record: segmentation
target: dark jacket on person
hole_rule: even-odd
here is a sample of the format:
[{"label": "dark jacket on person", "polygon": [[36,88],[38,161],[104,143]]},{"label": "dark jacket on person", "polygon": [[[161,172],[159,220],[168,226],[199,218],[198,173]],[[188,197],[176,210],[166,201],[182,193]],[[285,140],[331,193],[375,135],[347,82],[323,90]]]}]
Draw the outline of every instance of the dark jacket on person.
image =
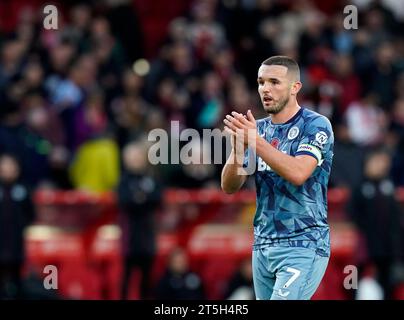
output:
[{"label": "dark jacket on person", "polygon": [[129,173],[124,173],[118,186],[118,196],[121,213],[120,218],[120,222],[123,234],[122,237],[125,257],[129,257],[139,255],[154,255],[156,250],[156,243],[154,218],[154,214],[161,200],[161,184],[151,175],[145,175]]},{"label": "dark jacket on person", "polygon": [[398,259],[401,253],[400,244],[400,209],[399,204],[395,196],[395,189],[393,183],[389,179],[375,180],[365,179],[358,188],[354,189],[352,196],[349,210],[354,221],[365,237],[367,243],[367,247],[369,258],[388,258],[393,260]]},{"label": "dark jacket on person", "polygon": [[191,271],[187,271],[183,273],[176,273],[168,269],[158,283],[156,289],[156,298],[159,299],[186,300],[201,300],[206,298],[205,295],[203,285],[200,277],[195,273]]},{"label": "dark jacket on person", "polygon": [[25,184],[17,182],[10,184],[5,184],[0,182],[0,263],[9,264],[22,263],[24,256],[24,238],[23,234],[24,230],[29,224],[33,222],[34,216],[34,210],[29,189]]},{"label": "dark jacket on person", "polygon": [[334,155],[330,179],[330,184],[334,187],[343,187],[356,188],[362,181],[362,172],[364,156],[364,149],[351,142],[341,141],[337,140],[334,145]]}]

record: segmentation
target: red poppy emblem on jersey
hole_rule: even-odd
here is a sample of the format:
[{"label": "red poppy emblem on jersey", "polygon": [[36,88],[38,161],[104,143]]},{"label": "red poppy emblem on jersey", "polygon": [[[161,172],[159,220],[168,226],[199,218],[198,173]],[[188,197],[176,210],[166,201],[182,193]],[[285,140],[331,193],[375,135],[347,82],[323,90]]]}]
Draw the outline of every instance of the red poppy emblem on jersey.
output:
[{"label": "red poppy emblem on jersey", "polygon": [[278,149],[279,143],[279,139],[275,138],[273,139],[272,139],[270,143],[274,148]]}]

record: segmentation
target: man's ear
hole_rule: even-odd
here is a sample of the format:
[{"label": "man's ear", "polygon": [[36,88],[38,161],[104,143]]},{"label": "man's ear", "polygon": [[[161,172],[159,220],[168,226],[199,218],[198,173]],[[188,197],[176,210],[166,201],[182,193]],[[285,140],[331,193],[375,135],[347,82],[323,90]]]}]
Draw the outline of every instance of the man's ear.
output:
[{"label": "man's ear", "polygon": [[297,94],[300,90],[302,87],[302,83],[299,81],[297,81],[293,83],[291,89],[291,94],[293,95],[297,95]]}]

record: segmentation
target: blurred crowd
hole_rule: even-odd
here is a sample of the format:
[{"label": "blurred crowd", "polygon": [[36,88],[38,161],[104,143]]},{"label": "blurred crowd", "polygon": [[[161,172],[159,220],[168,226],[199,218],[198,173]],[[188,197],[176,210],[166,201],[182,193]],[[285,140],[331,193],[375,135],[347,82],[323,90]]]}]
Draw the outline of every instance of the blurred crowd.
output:
[{"label": "blurred crowd", "polygon": [[[8,162],[15,161],[19,167],[19,181],[28,191],[40,188],[77,189],[98,192],[118,190],[125,207],[125,183],[131,189],[131,179],[145,188],[146,193],[152,190],[142,175],[150,175],[158,186],[192,188],[219,188],[221,165],[165,165],[149,168],[128,168],[123,165],[126,156],[129,163],[143,162],[142,155],[148,147],[147,133],[156,128],[165,128],[169,134],[171,121],[179,121],[180,129],[193,128],[201,132],[206,128],[222,128],[223,116],[234,109],[242,113],[251,108],[256,118],[265,117],[256,90],[256,72],[262,61],[272,55],[288,55],[297,60],[301,68],[303,87],[299,97],[300,105],[317,111],[331,119],[336,137],[334,163],[330,187],[348,187],[356,196],[351,205],[353,218],[370,238],[375,225],[383,228],[392,221],[403,221],[397,204],[391,204],[394,210],[386,209],[386,203],[395,202],[394,191],[404,184],[404,15],[391,1],[358,1],[358,29],[345,30],[343,9],[347,1],[331,1],[327,11],[317,1],[267,0],[191,0],[186,9],[170,22],[158,50],[146,56],[144,27],[132,1],[73,2],[61,5],[58,30],[44,30],[42,11],[30,6],[23,7],[11,31],[5,30],[0,23],[0,152]],[[393,247],[387,260],[376,260],[384,266],[400,255],[398,235],[386,240],[386,246]],[[375,244],[374,255],[384,256],[387,251]],[[134,141],[138,145],[125,155],[125,151]],[[390,233],[378,229],[377,234],[387,237]],[[371,216],[365,224],[359,214]],[[375,204],[364,209],[363,202]],[[3,185],[10,184],[1,177]],[[376,165],[373,157],[379,157]],[[129,259],[128,265],[136,263]]]},{"label": "blurred crowd", "polygon": [[[256,73],[259,65],[266,57],[277,54],[289,55],[300,63],[304,87],[299,99],[301,106],[314,109],[332,119],[337,140],[335,163],[331,185],[354,187],[362,178],[361,165],[365,151],[379,146],[388,149],[391,157],[391,176],[396,186],[404,185],[403,136],[404,112],[404,41],[402,33],[403,19],[380,1],[371,1],[359,13],[357,30],[344,30],[343,1],[336,12],[323,13],[310,1],[276,1],[272,0],[240,1],[196,0],[189,4],[188,10],[171,21],[158,51],[152,57],[144,57],[142,25],[130,1],[105,1],[99,6],[76,2],[60,13],[58,30],[43,29],[41,11],[27,7],[20,11],[13,32],[1,33],[0,98],[0,146],[2,151],[16,155],[20,159],[24,179],[33,187],[45,186],[62,189],[75,188],[102,191],[115,189],[120,176],[121,150],[131,141],[145,138],[150,130],[165,127],[169,133],[171,121],[179,121],[180,128],[195,128],[201,132],[205,128],[222,128],[221,121],[225,114],[234,109],[242,112],[251,107],[258,118],[264,116],[256,92]],[[165,167],[162,171],[171,173],[164,177],[168,185],[191,187],[217,186],[220,167],[193,169],[180,166]]]}]

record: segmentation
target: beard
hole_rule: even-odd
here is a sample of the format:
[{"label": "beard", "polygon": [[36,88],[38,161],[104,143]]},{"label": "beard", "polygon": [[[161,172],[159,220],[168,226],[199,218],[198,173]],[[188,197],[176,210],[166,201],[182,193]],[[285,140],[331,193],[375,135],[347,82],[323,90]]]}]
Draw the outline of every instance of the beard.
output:
[{"label": "beard", "polygon": [[288,96],[284,98],[279,100],[280,101],[274,101],[272,106],[265,106],[265,104],[264,103],[264,108],[267,113],[270,114],[277,114],[283,110],[288,103],[289,101],[289,96]]}]

